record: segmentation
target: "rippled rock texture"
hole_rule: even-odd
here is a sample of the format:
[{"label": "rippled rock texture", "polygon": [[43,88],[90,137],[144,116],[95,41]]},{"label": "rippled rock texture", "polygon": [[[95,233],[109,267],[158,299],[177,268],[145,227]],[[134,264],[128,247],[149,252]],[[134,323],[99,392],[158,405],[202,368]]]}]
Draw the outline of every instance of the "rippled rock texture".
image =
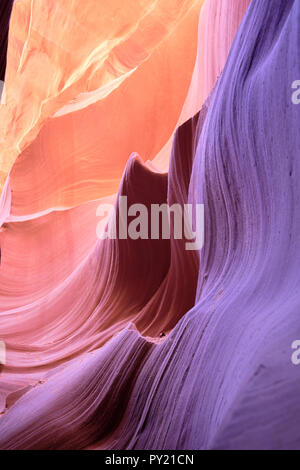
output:
[{"label": "rippled rock texture", "polygon": [[[170,0],[54,1],[15,0],[11,16],[4,92],[0,109],[0,225],[0,339],[6,344],[6,362],[0,369],[0,449],[300,449],[300,368],[292,363],[292,342],[300,338],[300,159],[300,107],[292,103],[293,82],[300,79],[300,6],[298,0]],[[116,205],[123,195],[130,204],[205,204],[205,244],[200,251],[186,251],[184,240],[170,239],[146,240],[98,239],[96,231],[99,221],[96,210],[102,202]]]}]

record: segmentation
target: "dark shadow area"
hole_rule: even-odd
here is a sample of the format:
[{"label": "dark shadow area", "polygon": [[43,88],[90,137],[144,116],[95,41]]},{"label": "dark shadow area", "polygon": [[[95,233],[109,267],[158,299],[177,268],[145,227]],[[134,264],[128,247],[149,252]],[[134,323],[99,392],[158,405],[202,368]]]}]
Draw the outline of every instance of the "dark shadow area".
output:
[{"label": "dark shadow area", "polygon": [[7,54],[8,39],[9,23],[13,4],[13,0],[1,0],[0,5],[0,80],[4,81],[5,73],[6,70]]}]

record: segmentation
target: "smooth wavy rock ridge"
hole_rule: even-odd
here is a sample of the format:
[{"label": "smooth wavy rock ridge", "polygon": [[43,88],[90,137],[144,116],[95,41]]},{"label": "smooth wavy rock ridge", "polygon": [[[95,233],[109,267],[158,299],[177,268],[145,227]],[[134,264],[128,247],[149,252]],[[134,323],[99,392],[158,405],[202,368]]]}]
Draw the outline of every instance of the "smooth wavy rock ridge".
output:
[{"label": "smooth wavy rock ridge", "polygon": [[[300,338],[300,185],[299,134],[300,107],[292,103],[293,82],[300,79],[300,3],[296,0],[131,0],[123,1],[67,0],[63,2],[15,0],[11,16],[4,93],[0,110],[0,169],[2,189],[0,204],[0,339],[6,344],[6,363],[0,367],[0,449],[300,449],[300,369],[292,361],[292,342]],[[120,197],[126,196],[129,204],[205,204],[205,243],[200,251],[186,251],[184,239],[99,239],[97,209],[100,203],[113,204],[118,215]]]}]

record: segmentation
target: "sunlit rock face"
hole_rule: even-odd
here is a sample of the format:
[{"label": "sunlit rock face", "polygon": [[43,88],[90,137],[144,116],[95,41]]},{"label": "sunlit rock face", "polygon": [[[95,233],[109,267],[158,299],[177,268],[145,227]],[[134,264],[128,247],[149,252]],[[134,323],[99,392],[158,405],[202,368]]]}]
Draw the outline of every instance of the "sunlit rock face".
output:
[{"label": "sunlit rock face", "polygon": [[[291,344],[300,337],[299,311],[300,303],[299,131],[300,107],[292,103],[293,82],[300,79],[299,26],[300,6],[298,0],[207,0],[49,1],[15,0],[10,23],[4,103],[0,106],[0,165],[1,185],[0,214],[0,342],[3,347],[0,369],[0,449],[277,449],[300,448],[299,412],[300,370],[293,362]],[[182,239],[98,239],[99,204],[110,204],[119,216],[119,200],[126,196],[129,205],[141,203],[148,209],[154,204],[205,204],[205,243],[200,251],[188,251]],[[110,218],[102,220],[103,230]]]}]

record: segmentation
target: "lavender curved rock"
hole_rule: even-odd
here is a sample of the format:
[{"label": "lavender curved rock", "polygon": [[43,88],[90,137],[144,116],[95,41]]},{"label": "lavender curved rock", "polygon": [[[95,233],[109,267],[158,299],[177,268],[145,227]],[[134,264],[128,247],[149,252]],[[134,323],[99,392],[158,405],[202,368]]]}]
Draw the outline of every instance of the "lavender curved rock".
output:
[{"label": "lavender curved rock", "polygon": [[[148,295],[140,298],[139,313],[133,322],[144,335],[156,335],[162,327],[173,331],[159,345],[141,336],[133,326],[124,330],[103,347],[76,359],[48,377],[45,383],[28,392],[5,413],[0,422],[0,448],[60,448],[169,449],[235,448],[279,449],[300,448],[299,412],[300,370],[291,363],[291,344],[300,334],[299,314],[300,306],[300,217],[299,213],[300,193],[299,126],[300,110],[291,100],[291,85],[300,75],[299,38],[300,5],[296,0],[252,1],[233,45],[225,68],[209,101],[200,114],[179,128],[175,137],[168,186],[168,200],[205,204],[205,245],[199,257],[185,253],[183,244],[171,242],[162,271],[150,278]],[[145,181],[157,182],[160,201],[167,197],[166,180],[161,175],[156,178],[134,159],[128,165],[122,183],[127,195],[136,171],[144,174]],[[119,299],[132,299],[130,281],[123,272],[125,284]],[[111,252],[108,246],[108,257],[103,259],[109,267]],[[129,256],[133,248],[129,242],[125,247]],[[111,293],[120,284],[108,286]],[[66,396],[66,389],[72,394],[72,401]],[[118,256],[121,252],[118,247],[113,252]],[[151,191],[146,192],[150,202]]]}]

